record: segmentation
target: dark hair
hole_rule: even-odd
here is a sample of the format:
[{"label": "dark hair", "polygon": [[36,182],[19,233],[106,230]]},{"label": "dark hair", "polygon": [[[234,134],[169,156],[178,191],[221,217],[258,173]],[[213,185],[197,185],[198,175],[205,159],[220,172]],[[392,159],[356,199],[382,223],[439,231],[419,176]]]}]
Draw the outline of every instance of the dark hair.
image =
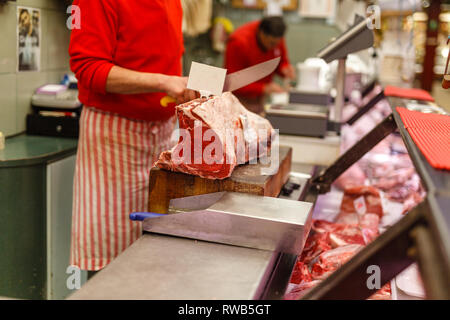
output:
[{"label": "dark hair", "polygon": [[28,9],[20,9],[19,16],[19,18],[25,13],[29,15],[31,14],[29,13]]},{"label": "dark hair", "polygon": [[279,16],[274,16],[270,17],[266,17],[262,19],[259,26],[259,30],[261,30],[264,34],[269,35],[275,37],[283,37],[285,33],[286,29],[286,25],[284,22],[283,18]]}]

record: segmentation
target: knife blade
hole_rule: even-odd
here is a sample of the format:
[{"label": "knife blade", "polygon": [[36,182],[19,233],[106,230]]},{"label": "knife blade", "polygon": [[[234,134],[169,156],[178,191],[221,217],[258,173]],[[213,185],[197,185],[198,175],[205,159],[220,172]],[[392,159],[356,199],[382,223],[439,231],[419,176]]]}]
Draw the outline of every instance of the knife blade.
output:
[{"label": "knife blade", "polygon": [[[233,91],[248,85],[269,75],[276,70],[276,69],[281,59],[282,58],[278,57],[227,75],[226,76],[223,83],[223,88],[222,92]],[[208,77],[204,77],[207,72],[209,67],[209,74],[216,73],[221,69],[219,68],[197,63],[192,65],[191,66],[191,71],[189,77],[188,88],[197,91],[203,87],[202,82],[207,81],[211,81]],[[160,102],[161,106],[166,107],[175,105],[176,99],[165,95]],[[197,70],[197,66],[201,66],[204,70]],[[196,82],[200,84],[191,85]],[[217,83],[216,86],[221,84]]]},{"label": "knife blade", "polygon": [[231,92],[238,89],[248,85],[265,77],[269,75],[276,70],[281,58],[278,57],[250,67],[249,67],[227,75],[225,81],[223,91],[225,92],[229,91]]}]

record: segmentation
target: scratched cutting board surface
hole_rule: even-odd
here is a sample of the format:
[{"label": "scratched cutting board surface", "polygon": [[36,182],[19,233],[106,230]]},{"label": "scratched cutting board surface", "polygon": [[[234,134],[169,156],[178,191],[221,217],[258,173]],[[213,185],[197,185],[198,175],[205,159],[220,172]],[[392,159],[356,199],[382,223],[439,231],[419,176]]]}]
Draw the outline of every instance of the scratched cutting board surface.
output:
[{"label": "scratched cutting board surface", "polygon": [[280,145],[278,163],[279,161],[278,171],[271,175],[264,175],[260,172],[265,166],[259,162],[256,164],[246,164],[236,167],[231,177],[223,180],[212,180],[177,172],[173,172],[157,168],[152,168],[150,173],[149,196],[149,201],[148,208],[149,212],[162,213],[167,213],[169,203],[171,199],[221,191],[240,192],[266,196],[277,197],[283,186],[287,181],[291,170],[292,154],[292,148]]}]

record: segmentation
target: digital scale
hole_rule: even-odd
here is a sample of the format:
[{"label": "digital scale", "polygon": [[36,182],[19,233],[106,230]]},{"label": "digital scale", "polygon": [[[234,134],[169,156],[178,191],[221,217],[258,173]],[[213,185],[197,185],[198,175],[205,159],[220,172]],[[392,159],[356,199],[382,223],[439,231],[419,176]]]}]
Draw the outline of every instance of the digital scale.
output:
[{"label": "digital scale", "polygon": [[274,128],[279,128],[281,134],[304,136],[319,137],[323,138],[326,135],[329,109],[327,105],[317,105],[294,103],[290,103],[286,105],[278,104],[266,105],[266,117],[271,123]]},{"label": "digital scale", "polygon": [[311,91],[295,89],[291,89],[289,93],[289,103],[310,104],[312,105],[327,106],[332,102],[332,97],[328,91]]}]

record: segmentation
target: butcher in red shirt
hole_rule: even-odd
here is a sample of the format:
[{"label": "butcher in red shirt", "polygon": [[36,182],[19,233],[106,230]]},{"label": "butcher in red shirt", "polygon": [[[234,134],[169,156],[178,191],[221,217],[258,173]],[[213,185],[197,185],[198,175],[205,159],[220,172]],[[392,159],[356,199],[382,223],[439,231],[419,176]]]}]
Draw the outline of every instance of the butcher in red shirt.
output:
[{"label": "butcher in red shirt", "polygon": [[[284,37],[286,26],[282,17],[276,16],[272,16],[245,24],[236,30],[230,37],[227,44],[225,56],[225,68],[231,73],[277,57],[281,57],[281,61],[275,73],[284,78],[292,80],[295,78],[295,72],[288,58]],[[287,90],[273,81],[273,74],[238,90],[234,92],[244,105],[252,111],[260,114],[263,110],[264,96],[267,94],[285,92]]]},{"label": "butcher in red shirt", "polygon": [[196,98],[196,93],[186,89],[187,78],[181,76],[181,60],[183,52],[182,11],[180,0],[74,0],[73,5],[79,7],[81,15],[81,28],[72,30],[70,46],[70,65],[78,80],[79,98],[84,105],[80,121],[80,133],[75,171],[72,228],[71,264],[86,270],[100,270],[142,235],[141,223],[129,221],[130,212],[147,211],[149,171],[161,152],[171,147],[171,136],[174,126],[174,105],[169,103],[168,96],[180,103]]}]

